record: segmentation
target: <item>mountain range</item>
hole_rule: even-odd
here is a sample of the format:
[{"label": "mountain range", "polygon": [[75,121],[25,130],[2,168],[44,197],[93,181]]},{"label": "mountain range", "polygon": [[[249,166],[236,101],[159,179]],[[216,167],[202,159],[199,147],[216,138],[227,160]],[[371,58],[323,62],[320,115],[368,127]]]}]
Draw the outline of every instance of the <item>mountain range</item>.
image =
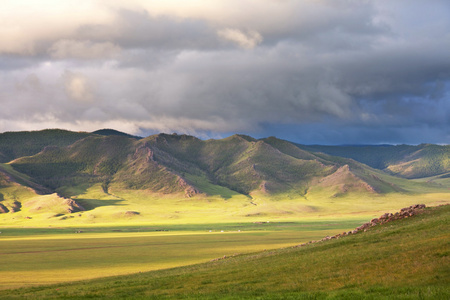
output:
[{"label": "mountain range", "polygon": [[[218,197],[226,200],[234,195],[242,195],[251,199],[258,197],[277,199],[282,196],[309,199],[318,196],[330,199],[345,197],[349,195],[381,195],[391,193],[407,193],[430,189],[447,190],[450,176],[450,146],[424,144],[416,146],[403,145],[395,146],[314,146],[300,145],[273,137],[257,139],[244,135],[235,135],[219,140],[202,140],[189,135],[159,134],[143,138],[108,129],[89,133],[53,129],[33,132],[7,132],[0,135],[0,212],[19,212],[24,204],[36,210],[43,209],[51,203],[64,206],[69,213],[94,207],[87,201],[81,204],[75,198],[93,186],[100,186],[105,195],[113,195],[115,190],[144,191],[160,195],[171,195],[177,198]],[[36,195],[54,195],[52,199],[40,197]]]}]

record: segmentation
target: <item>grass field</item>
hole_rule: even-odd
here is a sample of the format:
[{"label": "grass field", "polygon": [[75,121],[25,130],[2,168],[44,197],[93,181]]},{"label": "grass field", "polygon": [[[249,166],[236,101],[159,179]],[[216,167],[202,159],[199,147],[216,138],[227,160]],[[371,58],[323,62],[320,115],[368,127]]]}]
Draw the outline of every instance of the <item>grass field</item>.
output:
[{"label": "grass field", "polygon": [[[233,279],[234,274],[246,274],[252,278],[247,270],[230,270],[221,275],[230,278],[226,281],[243,282],[248,294],[237,287],[231,287],[217,279],[210,284],[208,278],[214,278],[215,274],[209,274],[203,279],[174,287],[161,278],[170,291],[150,292],[143,287],[138,288],[146,292],[131,291],[137,298],[143,295],[196,298],[197,293],[208,298],[226,297],[227,291],[239,290],[243,297],[253,298],[258,295],[268,293],[275,297],[279,292],[275,287],[280,285],[290,271],[295,276],[301,276],[285,265],[290,261],[295,261],[295,253],[282,259],[277,256],[272,261],[272,254],[287,253],[292,250],[276,250],[350,230],[369,220],[386,212],[394,212],[403,207],[422,202],[429,206],[449,203],[450,198],[444,182],[438,182],[444,186],[424,188],[422,192],[375,194],[350,193],[343,197],[329,197],[330,191],[315,189],[302,196],[294,193],[271,196],[255,193],[249,196],[235,193],[225,189],[216,191],[217,195],[188,198],[178,195],[164,195],[136,190],[126,190],[113,185],[106,194],[100,184],[68,187],[64,191],[88,210],[80,212],[68,213],[60,197],[55,194],[47,195],[32,194],[29,189],[12,186],[1,189],[5,198],[14,201],[14,196],[21,195],[26,198],[19,212],[0,214],[0,289],[21,288],[143,272],[165,270],[160,273],[148,273],[151,278],[179,270],[185,275],[173,275],[177,278],[185,276],[197,268],[186,266],[208,262],[216,258],[235,256],[236,262],[247,264],[249,257],[268,257],[263,261],[255,263],[266,267],[280,279],[267,287],[262,281],[272,280],[271,275],[260,270],[260,276],[270,279]],[[314,284],[307,288],[298,289],[293,282],[282,294],[312,293],[313,297],[324,288]],[[312,264],[303,268],[327,268],[312,254],[304,258]],[[79,295],[72,291],[66,293],[89,298],[92,283],[88,283],[86,294]],[[360,287],[364,280],[351,283],[348,288]],[[9,297],[18,292],[4,292],[0,298]],[[118,286],[117,295],[123,295],[125,287]],[[342,246],[338,251],[345,252],[352,249]],[[197,291],[197,286],[209,288],[204,291]],[[333,285],[332,291],[346,287]],[[44,292],[43,297],[51,297],[52,293]],[[314,276],[325,282],[331,278],[321,279],[319,275]],[[109,282],[102,289],[115,285]],[[328,252],[331,258],[339,254]],[[105,299],[115,295],[105,293]],[[169,270],[183,266],[187,269]],[[95,292],[93,298],[104,294]],[[368,247],[379,242],[368,242]],[[205,268],[216,268],[215,263]],[[134,286],[132,280],[130,276],[129,285]],[[350,278],[354,278],[347,272],[342,270]],[[65,295],[55,294],[57,298]],[[440,292],[439,288],[432,293]]]},{"label": "grass field", "polygon": [[290,246],[329,235],[352,229],[362,222],[362,220],[330,220],[328,221],[312,221],[284,223],[233,223],[145,226],[124,227],[114,226],[70,228],[3,228],[0,237],[0,256],[2,260],[0,267],[0,289],[101,277],[169,268],[203,262],[220,257]]},{"label": "grass field", "polygon": [[[417,192],[377,194],[362,193],[350,193],[343,197],[330,197],[329,191],[316,189],[304,196],[292,193],[269,196],[255,193],[249,196],[220,190],[220,195],[200,196],[189,198],[177,194],[166,195],[140,190],[121,189],[113,186],[108,194],[104,192],[100,184],[92,186],[75,186],[64,189],[66,194],[74,194],[73,199],[86,208],[86,211],[71,213],[64,211],[63,201],[55,195],[28,195],[30,191],[22,188],[20,195],[16,190],[10,192],[9,198],[20,196],[25,199],[20,211],[14,213],[0,214],[0,227],[60,227],[127,226],[143,226],[159,224],[191,224],[232,223],[241,222],[246,223],[270,221],[275,222],[294,222],[308,220],[351,219],[366,220],[386,212],[394,212],[403,207],[418,203],[434,206],[450,202],[450,191],[445,188],[424,188],[422,193]],[[10,189],[17,189],[16,187],[2,188],[6,198]]]},{"label": "grass field", "polygon": [[[450,205],[425,210],[423,214],[372,228],[368,231],[330,241],[311,244],[303,247],[294,247],[243,254],[212,262],[164,270],[71,283],[0,291],[0,298],[5,299],[70,298],[137,299],[396,299],[448,299],[450,295],[450,264],[449,257],[450,235]],[[251,244],[266,233],[251,232],[244,238]],[[63,244],[54,245],[55,249],[67,247],[59,235],[53,240]],[[33,243],[29,238],[18,236],[16,242]],[[189,243],[182,242],[184,255],[189,255]],[[209,235],[196,234],[190,239],[199,241]],[[235,241],[239,234],[231,233],[226,236]],[[283,243],[281,239],[272,246],[279,246]],[[107,237],[103,243],[108,244],[112,241]],[[280,234],[285,231],[274,230],[271,232]],[[83,238],[74,243],[86,242]],[[75,264],[67,262],[69,268]],[[138,243],[134,236],[131,241]],[[174,237],[165,235],[168,240]],[[207,243],[208,237],[202,242]]]}]

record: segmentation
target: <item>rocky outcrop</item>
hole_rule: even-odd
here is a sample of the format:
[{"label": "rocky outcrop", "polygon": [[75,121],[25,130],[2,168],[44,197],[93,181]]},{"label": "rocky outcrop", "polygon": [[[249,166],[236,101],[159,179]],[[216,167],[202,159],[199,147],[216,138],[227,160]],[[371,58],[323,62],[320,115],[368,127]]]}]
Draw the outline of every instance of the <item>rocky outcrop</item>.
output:
[{"label": "rocky outcrop", "polygon": [[66,198],[65,201],[68,207],[67,210],[68,213],[72,213],[81,211],[85,211],[85,208],[79,204],[74,200],[72,199]]},{"label": "rocky outcrop", "polygon": [[198,190],[191,185],[184,179],[178,176],[177,185],[183,189],[184,189],[186,199],[194,196],[200,193]]},{"label": "rocky outcrop", "polygon": [[425,204],[417,204],[412,206],[404,208],[394,214],[390,213],[386,213],[378,218],[374,218],[369,222],[365,223],[351,231],[338,234],[334,236],[329,236],[325,237],[318,241],[310,241],[307,243],[303,243],[295,247],[300,247],[305,246],[312,243],[321,242],[329,240],[336,239],[349,235],[356,234],[362,231],[366,231],[371,227],[387,223],[396,220],[408,218],[418,214],[422,212],[426,208]]},{"label": "rocky outcrop", "polygon": [[8,213],[9,211],[9,209],[1,203],[0,204],[0,213]]},{"label": "rocky outcrop", "polygon": [[146,162],[155,161],[154,158],[154,153],[147,144],[143,144],[145,145],[142,145],[137,148],[136,148],[133,158],[136,159],[140,156],[142,155],[145,157],[146,161]]}]

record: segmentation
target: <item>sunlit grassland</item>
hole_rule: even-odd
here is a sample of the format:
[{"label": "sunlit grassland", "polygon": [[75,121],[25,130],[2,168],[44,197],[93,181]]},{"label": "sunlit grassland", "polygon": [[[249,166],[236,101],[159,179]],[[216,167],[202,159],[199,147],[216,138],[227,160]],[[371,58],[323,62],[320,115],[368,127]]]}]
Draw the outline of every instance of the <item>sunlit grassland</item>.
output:
[{"label": "sunlit grassland", "polygon": [[429,209],[423,214],[406,219],[374,227],[365,232],[330,241],[312,244],[298,248],[286,248],[239,255],[217,261],[176,268],[129,275],[56,285],[0,291],[0,298],[11,299],[57,298],[148,299],[446,299],[450,298],[449,249],[449,218],[450,206]]},{"label": "sunlit grassland", "polygon": [[394,212],[403,207],[418,203],[436,205],[450,203],[450,194],[444,189],[425,189],[423,193],[388,193],[384,194],[350,193],[344,196],[330,197],[330,189],[311,189],[305,194],[291,192],[268,197],[265,193],[240,194],[224,188],[214,189],[203,181],[204,187],[209,188],[210,196],[202,195],[188,198],[181,194],[164,195],[141,190],[131,190],[112,185],[106,194],[100,184],[66,187],[64,192],[85,207],[86,211],[67,213],[59,204],[57,195],[37,195],[24,187],[19,190],[14,186],[1,189],[4,197],[13,199],[16,195],[24,199],[20,212],[0,214],[0,259],[0,288],[6,288],[62,282],[171,268],[205,262],[215,258],[291,246],[350,230],[385,212]]},{"label": "sunlit grassland", "polygon": [[423,183],[432,184],[438,187],[448,188],[446,189],[450,190],[450,173],[448,173],[444,174],[435,176],[417,179],[412,180],[417,183]]},{"label": "sunlit grassland", "polygon": [[[66,189],[65,193],[74,194],[73,199],[86,208],[86,211],[71,213],[63,212],[61,207],[48,205],[44,208],[44,203],[50,203],[55,195],[20,195],[26,199],[20,212],[0,214],[0,226],[53,227],[79,226],[122,225],[127,226],[165,224],[195,224],[274,221],[279,222],[324,219],[366,220],[386,212],[394,212],[403,207],[418,203],[423,203],[430,206],[450,203],[450,191],[444,188],[426,190],[422,193],[414,192],[377,194],[363,193],[349,193],[344,196],[330,197],[330,190],[315,188],[304,195],[294,192],[268,196],[262,193],[256,193],[245,195],[229,191],[217,191],[218,195],[199,195],[188,199],[182,194],[163,195],[142,190],[130,190],[112,186],[107,194],[103,191],[100,184],[92,186],[74,186]],[[24,189],[21,193],[28,193]],[[227,193],[227,197],[222,196]]]},{"label": "sunlit grassland", "polygon": [[298,223],[243,223],[151,226],[147,227],[131,227],[109,226],[78,229],[74,228],[4,228],[0,240],[0,256],[2,260],[0,267],[0,288],[8,288],[93,278],[163,269],[203,262],[220,257],[290,246],[349,230],[361,222],[354,221],[311,222]]}]

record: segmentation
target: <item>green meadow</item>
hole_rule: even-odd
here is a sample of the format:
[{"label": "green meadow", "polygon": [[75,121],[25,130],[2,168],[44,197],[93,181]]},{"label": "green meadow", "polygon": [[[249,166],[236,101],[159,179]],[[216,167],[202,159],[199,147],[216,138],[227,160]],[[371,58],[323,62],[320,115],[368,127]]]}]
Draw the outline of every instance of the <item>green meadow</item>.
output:
[{"label": "green meadow", "polygon": [[179,225],[138,226],[130,227],[113,226],[70,228],[3,228],[0,240],[0,256],[2,260],[0,267],[0,289],[93,278],[171,268],[204,262],[221,257],[287,247],[326,236],[349,230],[360,224],[361,220],[344,221],[345,220],[257,223],[222,223]]},{"label": "green meadow", "polygon": [[[373,227],[367,231],[333,240],[310,244],[300,247],[291,247],[296,241],[312,239],[326,231],[319,228],[333,225],[323,223],[253,224],[245,230],[253,230],[243,234],[235,232],[212,232],[200,233],[195,231],[177,232],[122,232],[118,233],[98,232],[76,234],[68,232],[35,232],[35,239],[14,229],[7,238],[2,238],[2,278],[8,277],[11,282],[3,282],[3,287],[24,285],[17,278],[35,278],[30,284],[46,283],[37,281],[44,277],[48,283],[62,280],[56,277],[73,276],[70,280],[82,279],[80,268],[84,269],[84,278],[94,278],[108,268],[136,273],[137,269],[131,270],[125,266],[139,265],[140,273],[74,282],[6,290],[0,291],[0,299],[82,298],[111,299],[448,299],[450,295],[450,263],[449,259],[450,233],[450,205],[432,208],[427,208],[423,214]],[[165,269],[147,272],[153,264]],[[333,224],[342,229],[351,223]],[[222,257],[222,259],[205,262],[214,257]],[[51,277],[54,270],[59,275]],[[230,223],[228,230],[235,229]],[[15,273],[11,273],[11,267],[15,269]],[[257,230],[256,225],[264,226]],[[46,263],[38,262],[45,258]]]},{"label": "green meadow", "polygon": [[215,195],[206,196],[200,195],[190,198],[177,194],[166,195],[142,190],[131,190],[113,186],[108,193],[104,192],[100,184],[67,187],[62,191],[84,207],[86,211],[67,213],[67,206],[56,194],[42,195],[33,194],[27,189],[14,186],[2,189],[3,196],[13,202],[15,197],[24,198],[20,211],[0,215],[0,227],[74,227],[117,226],[133,226],[191,224],[270,222],[292,222],[334,219],[364,221],[386,212],[394,212],[403,207],[418,203],[423,203],[429,206],[444,204],[449,202],[450,194],[445,186],[437,188],[417,181],[408,189],[418,189],[412,192],[375,194],[353,192],[341,197],[330,197],[330,188],[313,188],[304,196],[294,192],[268,196],[261,193],[255,193],[251,195],[243,195],[224,188]]},{"label": "green meadow", "polygon": [[26,189],[17,190],[16,186],[2,189],[3,193],[8,198],[8,193],[25,196],[29,199],[24,201],[20,211],[0,215],[0,259],[0,289],[7,289],[98,278],[173,268],[207,262],[219,258],[284,248],[351,230],[365,222],[386,212],[393,212],[415,203],[424,203],[429,206],[448,203],[449,195],[444,189],[430,189],[429,194],[425,188],[423,193],[389,193],[384,195],[351,193],[343,197],[329,198],[329,190],[311,189],[305,197],[290,193],[268,197],[263,194],[242,195],[226,189],[218,190],[216,195],[188,198],[177,195],[165,195],[137,190],[129,190],[114,186],[106,194],[100,184],[89,186],[69,186],[63,191],[85,207],[86,211],[67,213],[57,194],[43,195],[32,194]]}]

